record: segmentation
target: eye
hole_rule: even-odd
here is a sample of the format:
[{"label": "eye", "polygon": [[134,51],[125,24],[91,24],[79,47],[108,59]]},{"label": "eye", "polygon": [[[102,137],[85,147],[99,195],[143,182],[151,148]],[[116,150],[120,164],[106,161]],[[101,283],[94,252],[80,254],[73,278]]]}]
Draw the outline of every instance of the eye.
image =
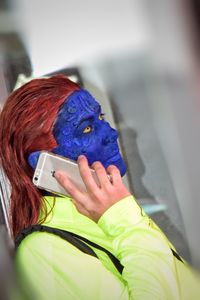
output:
[{"label": "eye", "polygon": [[105,118],[105,114],[103,113],[102,112],[99,116],[99,120],[104,120]]},{"label": "eye", "polygon": [[92,127],[93,126],[89,125],[88,126],[84,128],[83,133],[90,133],[92,131]]}]

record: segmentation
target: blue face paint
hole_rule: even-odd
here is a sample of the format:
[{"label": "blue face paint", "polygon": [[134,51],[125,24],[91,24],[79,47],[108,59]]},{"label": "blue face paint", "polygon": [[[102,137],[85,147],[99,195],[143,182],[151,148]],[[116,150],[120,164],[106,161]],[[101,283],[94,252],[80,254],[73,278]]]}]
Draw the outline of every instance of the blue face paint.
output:
[{"label": "blue face paint", "polygon": [[69,158],[76,161],[79,155],[84,154],[87,158],[90,166],[95,161],[99,161],[103,164],[105,168],[112,164],[116,165],[119,169],[122,176],[126,173],[126,166],[124,161],[121,156],[117,142],[118,134],[116,130],[110,127],[109,123],[105,121],[99,104],[86,90],[82,89],[70,95],[61,108],[58,114],[56,121],[54,125],[53,134],[57,142],[58,146],[51,151],[55,153]]}]

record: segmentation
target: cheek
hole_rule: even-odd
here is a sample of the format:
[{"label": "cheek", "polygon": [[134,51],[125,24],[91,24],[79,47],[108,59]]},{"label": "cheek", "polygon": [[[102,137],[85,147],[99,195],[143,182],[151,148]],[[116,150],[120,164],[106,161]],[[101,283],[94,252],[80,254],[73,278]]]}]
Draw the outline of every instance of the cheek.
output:
[{"label": "cheek", "polygon": [[101,140],[97,135],[93,134],[86,134],[78,141],[79,145],[85,153],[90,152],[97,150],[99,151],[103,145]]},{"label": "cheek", "polygon": [[81,138],[81,140],[78,140],[76,144],[76,147],[79,147],[79,155],[82,154],[83,154],[87,157],[89,164],[91,164],[95,161],[100,159],[99,154],[103,152],[102,144],[100,140],[98,139],[96,135],[88,134]]}]

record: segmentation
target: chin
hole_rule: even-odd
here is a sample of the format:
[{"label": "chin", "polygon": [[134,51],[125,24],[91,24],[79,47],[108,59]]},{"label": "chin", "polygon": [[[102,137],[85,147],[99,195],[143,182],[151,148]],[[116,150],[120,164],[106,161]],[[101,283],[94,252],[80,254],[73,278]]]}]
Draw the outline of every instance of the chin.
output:
[{"label": "chin", "polygon": [[115,162],[114,164],[119,170],[122,177],[126,174],[127,167],[123,159],[119,159],[121,160]]},{"label": "chin", "polygon": [[105,164],[105,168],[106,168],[110,165],[115,165],[119,170],[122,177],[125,175],[127,168],[127,167],[123,159],[121,158],[116,161],[114,162],[108,162]]}]

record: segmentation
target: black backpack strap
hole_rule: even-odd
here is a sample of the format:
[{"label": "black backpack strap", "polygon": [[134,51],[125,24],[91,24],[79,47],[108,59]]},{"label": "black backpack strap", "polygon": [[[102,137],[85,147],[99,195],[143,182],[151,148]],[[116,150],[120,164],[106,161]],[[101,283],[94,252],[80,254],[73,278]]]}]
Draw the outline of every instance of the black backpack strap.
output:
[{"label": "black backpack strap", "polygon": [[177,252],[176,252],[171,248],[170,248],[173,254],[177,259],[183,263],[184,263],[184,262],[180,256],[179,256]]},{"label": "black backpack strap", "polygon": [[122,274],[123,268],[124,268],[121,264],[119,260],[110,252],[106,249],[99,245],[89,240],[88,239],[81,236],[79,236],[73,233],[71,233],[74,237],[79,239],[85,242],[93,247],[102,251],[106,253],[109,257],[119,272]]},{"label": "black backpack strap", "polygon": [[70,232],[65,231],[60,229],[50,227],[38,224],[37,225],[33,225],[25,229],[19,234],[15,240],[15,248],[18,248],[19,245],[25,237],[34,232],[45,232],[53,234],[58,236],[67,241],[83,252],[92,256],[97,257],[96,253],[88,246],[85,244],[76,239],[74,239]]},{"label": "black backpack strap", "polygon": [[20,244],[25,237],[30,234],[34,232],[45,232],[57,235],[58,236],[67,241],[73,245],[81,251],[85,253],[93,256],[97,258],[98,258],[97,254],[94,251],[89,245],[106,253],[109,257],[115,266],[118,271],[122,274],[123,268],[124,268],[116,257],[106,249],[95,243],[83,237],[71,232],[64,230],[50,227],[38,224],[29,227],[25,229],[19,234],[15,240],[15,248],[17,249]]}]

